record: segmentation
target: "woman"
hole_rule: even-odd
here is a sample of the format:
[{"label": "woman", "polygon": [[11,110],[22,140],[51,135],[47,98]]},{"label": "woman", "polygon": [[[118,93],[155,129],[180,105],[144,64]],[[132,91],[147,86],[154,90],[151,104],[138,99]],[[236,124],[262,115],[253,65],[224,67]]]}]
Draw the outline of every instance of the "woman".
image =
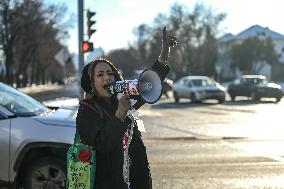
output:
[{"label": "woman", "polygon": [[[81,80],[81,84],[84,91],[88,94],[88,98],[81,101],[76,120],[78,129],[82,143],[96,147],[97,158],[96,163],[95,188],[102,189],[148,189],[152,188],[150,170],[147,158],[146,149],[141,138],[141,134],[136,125],[133,126],[134,121],[126,114],[131,107],[130,97],[127,95],[122,96],[119,100],[110,94],[106,89],[107,85],[115,81],[122,80],[122,78],[118,71],[112,63],[104,59],[98,59],[84,66]],[[158,60],[153,64],[152,68],[160,74],[161,80],[164,80],[170,68],[166,64],[171,45],[172,46],[176,44],[176,38],[171,36],[167,36],[166,31],[164,27],[163,36],[163,40],[161,53]],[[132,107],[137,110],[145,103],[141,98],[137,97],[137,101]]]}]

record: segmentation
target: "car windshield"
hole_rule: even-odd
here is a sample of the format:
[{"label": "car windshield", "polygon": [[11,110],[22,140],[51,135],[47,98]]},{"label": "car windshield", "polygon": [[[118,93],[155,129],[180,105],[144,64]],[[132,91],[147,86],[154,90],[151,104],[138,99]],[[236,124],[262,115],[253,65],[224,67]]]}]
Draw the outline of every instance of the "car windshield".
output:
[{"label": "car windshield", "polygon": [[13,88],[2,83],[0,83],[0,105],[4,107],[15,114],[17,116],[32,116],[39,115],[43,113],[48,111],[49,109],[39,102],[32,98],[24,94]]},{"label": "car windshield", "polygon": [[206,87],[215,86],[216,84],[216,82],[210,79],[193,79],[192,82],[194,86],[199,87]]}]

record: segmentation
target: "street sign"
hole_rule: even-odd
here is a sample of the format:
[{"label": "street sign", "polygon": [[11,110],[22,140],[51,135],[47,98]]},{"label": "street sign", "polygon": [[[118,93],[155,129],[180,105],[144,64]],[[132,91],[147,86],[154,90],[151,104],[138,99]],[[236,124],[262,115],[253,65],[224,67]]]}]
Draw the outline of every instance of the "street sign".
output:
[{"label": "street sign", "polygon": [[66,48],[62,48],[55,56],[54,58],[55,58],[63,67],[68,59],[69,59],[70,55],[67,49]]}]

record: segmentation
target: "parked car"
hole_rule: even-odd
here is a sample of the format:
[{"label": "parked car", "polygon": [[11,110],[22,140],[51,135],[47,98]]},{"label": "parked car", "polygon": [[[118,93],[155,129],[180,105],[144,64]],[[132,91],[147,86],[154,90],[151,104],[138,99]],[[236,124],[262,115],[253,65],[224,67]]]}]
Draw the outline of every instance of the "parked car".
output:
[{"label": "parked car", "polygon": [[50,109],[34,99],[11,87],[0,82],[0,144],[1,148],[0,165],[0,185],[11,185],[17,188],[33,189],[38,188],[65,188],[66,172],[66,153],[68,149],[73,142],[75,131],[75,117],[78,109]]},{"label": "parked car", "polygon": [[203,100],[210,99],[214,99],[218,100],[219,103],[223,103],[225,100],[225,93],[226,89],[217,82],[214,80],[206,76],[187,76],[181,78],[173,84],[173,91],[175,102],[179,102],[180,97],[181,98],[186,98],[191,99],[192,102],[200,102]]},{"label": "parked car", "polygon": [[267,78],[265,76],[261,75],[244,75],[239,78],[234,80],[233,83],[228,86],[228,92],[230,96],[232,101],[234,101],[237,96],[241,96],[250,97],[252,98],[252,100],[260,101],[262,97],[275,98],[277,103],[278,102],[279,102],[283,96],[283,91],[281,90],[281,86],[275,83],[271,82],[269,82]]}]

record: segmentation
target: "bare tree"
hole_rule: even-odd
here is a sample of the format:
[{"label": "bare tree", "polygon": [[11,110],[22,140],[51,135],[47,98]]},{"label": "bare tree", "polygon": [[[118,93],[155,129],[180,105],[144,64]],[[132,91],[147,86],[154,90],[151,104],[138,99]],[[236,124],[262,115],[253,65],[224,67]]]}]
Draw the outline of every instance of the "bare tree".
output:
[{"label": "bare tree", "polygon": [[211,9],[207,8],[202,4],[196,4],[192,12],[190,12],[186,6],[181,4],[174,4],[171,8],[169,16],[165,14],[160,14],[155,18],[153,26],[143,27],[148,29],[147,30],[148,35],[145,35],[144,46],[147,51],[146,52],[147,57],[146,62],[150,64],[158,55],[162,37],[161,34],[161,29],[167,25],[169,34],[172,34],[177,36],[179,42],[178,47],[173,49],[175,51],[169,59],[172,72],[170,73],[171,77],[176,78],[185,75],[191,74],[214,75],[215,71],[214,67],[217,60],[217,44],[216,37],[218,33],[218,24],[224,19],[226,15],[222,13],[215,14]]},{"label": "bare tree", "polygon": [[16,36],[17,30],[18,28],[16,27],[14,18],[16,17],[16,13],[12,10],[13,5],[12,0],[3,0],[1,1],[0,2],[0,25],[1,45],[1,49],[3,50],[5,57],[5,65],[6,69],[5,80],[7,83],[11,83],[11,79],[12,70],[11,68],[14,63],[13,54],[13,47],[12,49]]},{"label": "bare tree", "polygon": [[7,82],[10,84],[16,81],[17,85],[20,86],[20,84],[25,85],[28,83],[39,82],[44,83],[47,79],[47,75],[56,74],[48,69],[53,64],[57,65],[57,68],[64,69],[54,59],[54,55],[63,47],[62,43],[68,38],[67,30],[70,26],[70,21],[62,22],[63,18],[66,13],[66,5],[58,6],[50,5],[46,7],[41,1],[33,0],[5,0],[1,1],[2,5],[0,11],[1,15],[0,16],[1,28],[0,33],[2,40],[1,46],[4,52],[5,60]]},{"label": "bare tree", "polygon": [[129,78],[133,75],[133,71],[136,69],[139,69],[140,67],[137,60],[137,53],[136,49],[132,48],[127,48],[129,49],[120,49],[113,51],[108,54],[107,59],[110,59],[122,72],[123,77],[125,78]]},{"label": "bare tree", "polygon": [[232,64],[231,64],[233,68],[238,68],[242,71],[248,73],[258,74],[259,72],[265,64],[272,64],[277,63],[278,59],[277,54],[275,50],[273,40],[272,42],[271,38],[260,39],[257,37],[252,37],[245,39],[242,43],[238,44],[234,44],[231,49],[230,55],[232,60]]}]

